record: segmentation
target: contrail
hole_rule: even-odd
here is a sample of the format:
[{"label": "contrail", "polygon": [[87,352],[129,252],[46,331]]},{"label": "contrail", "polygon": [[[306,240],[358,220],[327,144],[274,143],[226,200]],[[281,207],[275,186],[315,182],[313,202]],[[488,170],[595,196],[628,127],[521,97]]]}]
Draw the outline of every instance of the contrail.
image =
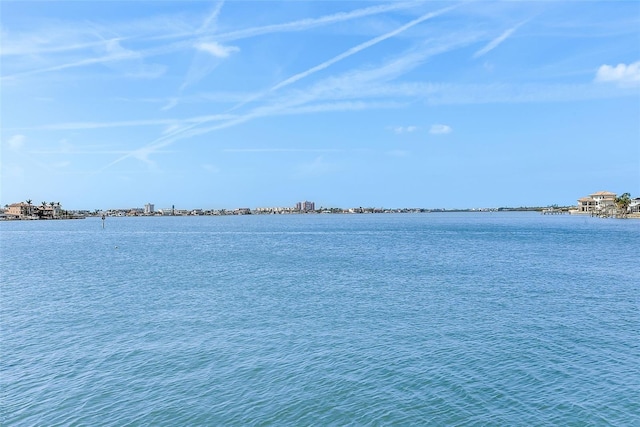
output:
[{"label": "contrail", "polygon": [[[361,51],[397,35],[418,24],[427,20],[438,16],[460,6],[454,5],[421,16],[398,28],[354,47],[333,58],[307,70],[297,74],[281,82],[269,89],[265,92],[239,104],[227,111],[227,113],[260,98],[266,94],[276,91],[310,75],[327,68],[332,65]],[[145,147],[133,151],[128,154],[113,161],[102,169],[102,171],[130,157],[141,155],[145,157],[156,149],[164,147],[171,144],[177,140],[182,138],[196,135],[236,125],[249,120],[260,114],[250,113],[216,126],[198,130],[191,130],[207,122],[207,120],[186,126],[170,135],[161,136]]]},{"label": "contrail", "polygon": [[[205,27],[218,15],[223,4],[221,1],[199,29],[186,33],[165,35],[157,37],[138,37],[137,41],[148,41],[168,39],[183,39],[165,46],[152,48],[138,51],[133,55],[110,55],[85,59],[59,65],[26,71],[0,77],[3,80],[49,72],[126,59],[133,57],[144,58],[165,54],[176,51],[192,48],[194,41],[198,40],[203,34],[209,34]],[[281,32],[293,32],[378,14],[401,9],[407,9],[422,4],[422,2],[403,2],[389,5],[376,6],[314,18],[303,19],[282,24],[275,24],[218,34],[212,33],[218,41],[229,41],[253,37],[260,35]],[[51,52],[81,49],[104,44],[103,40],[102,42],[71,45],[49,48],[40,48],[30,53]],[[8,52],[6,48],[0,50],[0,55],[24,55],[24,50],[11,49],[10,45]],[[133,36],[113,39],[117,41],[132,40],[137,38]]]},{"label": "contrail", "polygon": [[327,68],[332,65],[357,53],[368,48],[397,35],[418,24],[432,18],[436,17],[453,9],[460,5],[453,5],[424,15],[396,29],[349,49],[333,58],[307,70],[290,77],[267,90],[267,91],[257,95],[231,108],[228,112],[235,110],[266,95],[284,87],[288,86],[310,75]]},{"label": "contrail", "polygon": [[221,9],[224,3],[224,1],[219,1],[215,6],[212,12],[204,21],[198,31],[198,32],[202,32],[206,30],[210,26],[212,22],[216,21],[218,16],[219,16]]},{"label": "contrail", "polygon": [[502,43],[507,39],[521,26],[526,22],[522,22],[511,28],[502,33],[501,35],[489,42],[486,46],[474,53],[473,58],[477,58],[482,56],[494,49]]}]

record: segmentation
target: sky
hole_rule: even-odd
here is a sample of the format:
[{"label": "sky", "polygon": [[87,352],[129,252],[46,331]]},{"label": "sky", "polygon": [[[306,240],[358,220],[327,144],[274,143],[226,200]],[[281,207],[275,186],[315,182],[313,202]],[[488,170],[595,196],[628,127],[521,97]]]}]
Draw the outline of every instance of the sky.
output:
[{"label": "sky", "polygon": [[640,2],[634,1],[423,1],[90,1],[4,1],[0,2],[0,205],[27,200],[60,202],[65,209],[134,208],[151,202],[158,208],[207,209],[294,206],[298,201],[311,200],[319,207],[368,207],[477,208],[481,207],[574,205],[580,197],[603,190],[640,197]]}]

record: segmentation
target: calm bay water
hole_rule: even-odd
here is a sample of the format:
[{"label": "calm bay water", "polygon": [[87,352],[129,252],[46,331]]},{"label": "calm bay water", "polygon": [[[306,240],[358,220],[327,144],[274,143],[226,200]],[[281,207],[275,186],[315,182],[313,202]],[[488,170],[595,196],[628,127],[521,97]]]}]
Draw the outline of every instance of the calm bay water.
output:
[{"label": "calm bay water", "polygon": [[435,425],[640,425],[640,221],[514,213],[405,214],[401,215],[322,215],[171,218],[107,218],[104,231],[98,218],[72,221],[29,221],[0,223],[1,263],[0,338],[1,425]]}]

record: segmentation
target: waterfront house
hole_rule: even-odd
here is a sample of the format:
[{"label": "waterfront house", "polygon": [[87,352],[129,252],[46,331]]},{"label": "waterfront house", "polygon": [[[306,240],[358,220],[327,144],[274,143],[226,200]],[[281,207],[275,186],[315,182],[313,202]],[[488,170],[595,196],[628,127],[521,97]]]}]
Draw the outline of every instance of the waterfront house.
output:
[{"label": "waterfront house", "polygon": [[33,214],[36,208],[34,205],[23,202],[20,202],[9,205],[5,213],[8,217],[12,217],[22,219],[29,217]]},{"label": "waterfront house", "polygon": [[578,212],[583,213],[592,212],[595,208],[595,200],[594,200],[590,197],[584,197],[579,199],[578,200]]},{"label": "waterfront house", "polygon": [[615,209],[615,204],[616,194],[608,191],[600,191],[578,200],[578,213],[604,213]]}]

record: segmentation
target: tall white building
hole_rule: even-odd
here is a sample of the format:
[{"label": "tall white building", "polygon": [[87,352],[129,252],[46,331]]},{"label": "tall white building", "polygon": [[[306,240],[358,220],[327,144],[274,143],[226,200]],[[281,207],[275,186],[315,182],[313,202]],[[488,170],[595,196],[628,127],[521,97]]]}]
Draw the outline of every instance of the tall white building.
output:
[{"label": "tall white building", "polygon": [[144,213],[148,215],[149,214],[153,214],[154,212],[154,204],[147,203],[144,207]]}]

